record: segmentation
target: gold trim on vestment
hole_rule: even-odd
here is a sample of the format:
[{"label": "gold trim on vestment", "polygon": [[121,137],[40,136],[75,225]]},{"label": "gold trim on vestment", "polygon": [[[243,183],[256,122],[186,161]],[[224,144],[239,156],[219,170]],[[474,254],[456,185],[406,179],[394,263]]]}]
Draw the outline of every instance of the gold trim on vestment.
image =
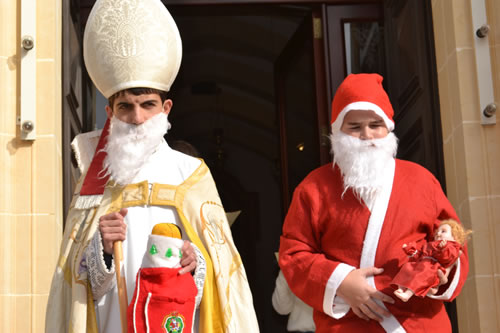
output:
[{"label": "gold trim on vestment", "polygon": [[149,191],[149,186],[147,180],[139,183],[127,185],[121,193],[122,199],[122,203],[121,208],[125,208],[135,206],[142,206],[147,204]]},{"label": "gold trim on vestment", "polygon": [[199,167],[195,170],[191,176],[178,186],[173,185],[153,183],[151,190],[151,195],[149,195],[149,185],[147,181],[139,183],[122,186],[114,186],[110,187],[112,199],[108,212],[116,212],[123,208],[135,206],[153,205],[162,206],[171,206],[175,207],[189,240],[199,248],[205,258],[207,271],[206,274],[202,300],[200,306],[200,325],[199,332],[208,333],[215,333],[224,332],[229,322],[228,318],[223,318],[213,265],[211,258],[203,243],[183,213],[184,198],[189,188],[198,183],[208,172],[202,161]]},{"label": "gold trim on vestment", "polygon": [[176,192],[177,187],[175,186],[164,184],[160,184],[154,183],[152,187],[152,191],[150,203],[151,205],[166,206],[175,206],[175,198],[177,191]]}]

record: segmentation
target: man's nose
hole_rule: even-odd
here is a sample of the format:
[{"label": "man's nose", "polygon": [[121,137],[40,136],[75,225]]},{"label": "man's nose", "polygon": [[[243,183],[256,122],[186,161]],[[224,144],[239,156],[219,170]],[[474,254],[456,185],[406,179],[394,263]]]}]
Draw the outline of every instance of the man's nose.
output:
[{"label": "man's nose", "polygon": [[144,123],[145,120],[143,110],[138,106],[134,108],[131,114],[131,123],[132,123],[136,125],[140,125],[140,124]]},{"label": "man's nose", "polygon": [[373,135],[371,130],[369,126],[363,126],[361,129],[360,135],[360,139],[363,140],[369,140],[373,139]]}]

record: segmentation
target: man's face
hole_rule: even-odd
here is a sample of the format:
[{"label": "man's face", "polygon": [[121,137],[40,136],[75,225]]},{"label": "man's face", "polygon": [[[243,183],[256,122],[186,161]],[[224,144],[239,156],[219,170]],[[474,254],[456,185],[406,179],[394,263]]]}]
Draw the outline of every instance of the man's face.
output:
[{"label": "man's face", "polygon": [[140,125],[154,116],[162,112],[168,114],[172,106],[172,102],[169,98],[162,103],[159,94],[144,94],[136,96],[127,92],[124,94],[119,96],[114,100],[112,108],[106,105],[106,111],[109,119],[114,116],[118,119],[129,124]]},{"label": "man's face", "polygon": [[378,139],[386,137],[389,132],[385,124],[384,120],[373,111],[361,110],[350,110],[345,116],[341,127],[341,131],[351,136],[364,140]]}]

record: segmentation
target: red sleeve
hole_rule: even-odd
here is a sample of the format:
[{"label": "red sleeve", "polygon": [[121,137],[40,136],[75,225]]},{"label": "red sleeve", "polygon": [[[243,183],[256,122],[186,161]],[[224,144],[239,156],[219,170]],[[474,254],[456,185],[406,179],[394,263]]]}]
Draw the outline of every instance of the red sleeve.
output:
[{"label": "red sleeve", "polygon": [[314,230],[318,223],[318,217],[319,203],[317,202],[320,197],[315,191],[314,187],[307,188],[301,184],[295,191],[290,208],[284,222],[283,231],[280,241],[279,262],[282,271],[292,291],[306,303],[318,310],[323,311],[323,300],[325,293],[326,284],[332,273],[340,262],[330,260],[326,258],[324,254],[320,253],[320,246],[318,236]]},{"label": "red sleeve", "polygon": [[[460,253],[460,249],[461,247],[459,243],[452,241],[448,241],[444,247],[439,249],[434,256],[435,259],[445,268],[447,268],[454,264],[455,262],[458,258]],[[435,242],[438,244],[441,242]]]},{"label": "red sleeve", "polygon": [[409,260],[411,261],[415,261],[420,257],[422,252],[420,248],[419,250],[417,247],[417,243],[415,242],[409,242],[406,247],[404,247],[402,248],[405,253],[409,256]]}]

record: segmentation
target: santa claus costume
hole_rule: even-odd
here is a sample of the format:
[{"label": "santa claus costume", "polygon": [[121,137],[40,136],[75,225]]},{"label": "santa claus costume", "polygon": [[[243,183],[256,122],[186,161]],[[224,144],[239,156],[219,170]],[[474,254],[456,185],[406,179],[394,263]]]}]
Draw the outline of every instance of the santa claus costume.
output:
[{"label": "santa claus costume", "polygon": [[[381,189],[369,200],[360,200],[351,187],[345,190],[342,172],[338,165],[325,165],[311,172],[296,188],[284,223],[279,252],[280,266],[293,292],[313,308],[317,333],[330,332],[451,332],[451,326],[442,301],[452,301],[459,293],[466,279],[468,268],[467,249],[463,251],[452,270],[447,284],[441,287],[435,296],[422,298],[414,297],[405,303],[396,298],[394,304],[382,303],[392,315],[380,321],[360,319],[337,293],[337,289],[351,271],[360,268],[373,267],[384,268],[383,273],[367,277],[367,283],[390,297],[394,291],[389,284],[407,259],[406,255],[401,251],[402,245],[412,242],[419,244],[433,240],[433,232],[442,220],[448,218],[457,219],[456,213],[433,175],[423,167],[411,162],[390,158],[380,177]],[[346,114],[352,110],[371,110],[383,119],[388,130],[392,131],[394,127],[392,106],[382,86],[382,77],[376,74],[350,74],[338,89],[332,104],[332,133],[339,131]]]}]

